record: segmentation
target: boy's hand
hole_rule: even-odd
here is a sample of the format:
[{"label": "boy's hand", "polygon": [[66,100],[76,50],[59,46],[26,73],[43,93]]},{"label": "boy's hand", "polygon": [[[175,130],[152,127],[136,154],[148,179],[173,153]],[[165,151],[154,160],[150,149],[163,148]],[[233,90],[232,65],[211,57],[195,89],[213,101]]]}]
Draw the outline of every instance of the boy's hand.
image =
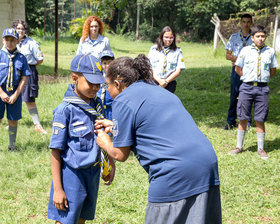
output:
[{"label": "boy's hand", "polygon": [[68,204],[66,195],[64,191],[62,190],[58,190],[60,191],[54,191],[53,199],[53,203],[56,209],[57,208],[59,210],[64,210],[64,211],[68,208]]},{"label": "boy's hand", "polygon": [[3,102],[8,103],[9,103],[10,97],[3,91],[0,92],[0,97]]},{"label": "boy's hand", "polygon": [[17,100],[18,96],[16,94],[12,94],[10,98],[9,99],[8,103],[11,104],[12,104]]}]

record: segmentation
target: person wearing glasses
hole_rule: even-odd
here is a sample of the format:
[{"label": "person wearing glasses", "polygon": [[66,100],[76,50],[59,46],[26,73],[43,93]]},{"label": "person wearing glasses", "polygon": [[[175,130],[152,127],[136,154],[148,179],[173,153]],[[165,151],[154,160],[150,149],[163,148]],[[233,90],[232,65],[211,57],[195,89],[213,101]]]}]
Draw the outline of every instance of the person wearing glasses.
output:
[{"label": "person wearing glasses", "polygon": [[165,88],[171,92],[174,93],[176,89],[176,78],[180,75],[181,71],[185,69],[185,66],[183,58],[182,51],[179,47],[176,46],[176,34],[169,26],[165,26],[162,30],[156,41],[156,45],[152,46],[149,52],[148,57],[150,61],[152,67],[154,79],[156,80],[161,87]]},{"label": "person wearing glasses", "polygon": [[22,92],[22,99],[26,104],[26,105],[35,127],[35,131],[43,134],[47,134],[47,131],[44,130],[40,122],[39,115],[37,107],[35,100],[38,96],[39,89],[38,80],[38,72],[36,67],[43,63],[44,58],[42,50],[37,42],[31,38],[27,36],[28,27],[26,22],[22,20],[15,20],[13,23],[13,28],[15,28],[19,35],[19,43],[16,48],[26,57],[32,75],[28,77],[26,84]]},{"label": "person wearing glasses", "polygon": [[104,25],[100,18],[96,16],[89,16],[85,22],[83,27],[82,36],[80,40],[76,54],[76,55],[83,54],[90,54],[96,57],[96,58],[100,59],[101,55],[104,50],[111,51],[109,40],[108,38],[103,36],[104,30]]}]

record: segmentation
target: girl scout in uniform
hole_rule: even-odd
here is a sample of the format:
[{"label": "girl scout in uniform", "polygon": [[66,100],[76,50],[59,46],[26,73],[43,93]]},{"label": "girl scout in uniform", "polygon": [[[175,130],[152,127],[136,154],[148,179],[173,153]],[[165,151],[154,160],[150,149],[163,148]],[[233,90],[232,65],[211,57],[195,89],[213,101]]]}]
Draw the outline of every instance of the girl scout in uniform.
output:
[{"label": "girl scout in uniform", "polygon": [[[49,147],[52,149],[51,162],[53,182],[51,188],[48,210],[48,218],[56,221],[56,223],[71,224],[81,224],[88,220],[94,219],[99,184],[100,170],[99,162],[102,154],[96,142],[96,135],[94,132],[94,123],[97,118],[101,118],[103,110],[101,100],[95,96],[101,84],[105,81],[100,63],[93,55],[78,55],[72,60],[71,67],[73,84],[70,84],[64,96],[63,101],[54,111],[53,120],[53,130]],[[109,158],[112,168],[110,174],[103,178],[109,185],[114,177],[114,161]]]},{"label": "girl scout in uniform", "polygon": [[237,108],[237,114],[239,121],[237,136],[237,144],[235,149],[230,151],[229,154],[234,155],[243,152],[243,142],[245,137],[245,133],[248,121],[250,117],[252,106],[254,103],[254,117],[256,124],[257,137],[258,155],[263,159],[267,159],[268,156],[264,149],[265,133],[265,125],[264,123],[268,115],[269,99],[269,88],[267,84],[271,78],[276,74],[276,68],[278,65],[276,58],[275,51],[271,48],[265,45],[266,32],[262,26],[257,26],[252,29],[252,38],[253,44],[242,49],[235,64],[235,70],[241,77],[242,83],[240,87]]},{"label": "girl scout in uniform", "polygon": [[[114,98],[113,105],[113,121],[105,120],[95,121],[98,134],[97,143],[115,159],[119,161],[125,161],[132,150],[141,165],[149,175],[149,190],[145,224],[182,223],[204,224],[209,223],[221,224],[221,210],[219,184],[218,165],[215,152],[210,142],[197,127],[191,116],[186,110],[177,96],[154,84],[148,60],[143,54],[134,59],[127,57],[119,58],[110,63],[106,79],[110,95]],[[113,135],[113,143],[110,138],[106,131],[111,131]],[[105,127],[105,132],[98,128]]]},{"label": "girl scout in uniform", "polygon": [[96,58],[100,59],[102,52],[105,50],[111,51],[109,40],[107,37],[102,36],[104,32],[104,25],[100,18],[96,16],[90,16],[85,22],[83,28],[82,36],[80,40],[76,54],[91,54],[95,56]]},{"label": "girl scout in uniform", "polygon": [[24,21],[20,20],[16,20],[13,22],[13,26],[17,31],[19,35],[19,43],[17,46],[18,50],[25,56],[28,62],[30,68],[31,74],[28,78],[24,89],[22,93],[22,100],[26,103],[28,110],[33,122],[35,127],[35,131],[37,131],[43,134],[48,134],[43,128],[40,123],[37,106],[35,100],[38,96],[39,85],[38,84],[38,72],[36,66],[40,65],[43,61],[44,57],[43,58],[43,53],[38,43],[34,40],[27,36],[26,35],[27,25]]},{"label": "girl scout in uniform", "polygon": [[181,71],[185,69],[185,65],[184,63],[181,49],[176,46],[176,35],[170,27],[166,25],[162,30],[157,40],[157,45],[152,46],[149,52],[148,57],[152,66],[153,74],[154,78],[158,83],[161,87],[165,88],[171,92],[174,93],[176,89],[176,78],[180,75]]}]

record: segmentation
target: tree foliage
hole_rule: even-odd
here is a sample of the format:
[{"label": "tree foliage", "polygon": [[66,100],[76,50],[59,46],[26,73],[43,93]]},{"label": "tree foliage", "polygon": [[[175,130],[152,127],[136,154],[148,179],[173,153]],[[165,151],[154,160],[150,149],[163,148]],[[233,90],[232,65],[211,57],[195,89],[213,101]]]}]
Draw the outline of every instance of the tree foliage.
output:
[{"label": "tree foliage", "polygon": [[[86,19],[88,15],[97,14],[107,25],[108,30],[115,32],[122,35],[128,35],[135,36],[137,15],[137,4],[140,4],[140,20],[139,37],[154,41],[162,28],[167,25],[173,27],[177,33],[181,34],[182,37],[191,40],[210,40],[213,35],[214,27],[210,20],[214,13],[217,13],[220,19],[224,20],[230,18],[238,12],[254,12],[265,7],[271,9],[280,4],[280,0],[184,0],[75,0],[59,0],[59,19],[61,31],[67,31],[71,25],[71,29],[77,38],[81,29],[81,20],[76,20],[72,25],[71,22],[74,18],[74,2],[76,2],[76,18]],[[44,21],[44,1],[32,0],[26,0],[26,15],[27,21],[31,28],[31,31],[37,29],[43,29]],[[46,0],[46,30],[52,34],[54,31],[54,0]]]}]

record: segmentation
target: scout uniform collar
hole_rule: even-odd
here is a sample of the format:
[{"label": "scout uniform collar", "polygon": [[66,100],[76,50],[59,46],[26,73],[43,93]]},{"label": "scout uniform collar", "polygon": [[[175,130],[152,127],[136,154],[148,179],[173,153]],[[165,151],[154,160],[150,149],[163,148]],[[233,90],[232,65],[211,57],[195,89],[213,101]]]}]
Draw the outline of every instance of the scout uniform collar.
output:
[{"label": "scout uniform collar", "polygon": [[246,46],[246,45],[248,41],[251,36],[251,29],[248,34],[244,39],[244,37],[241,29],[240,31],[240,38],[243,43],[243,47]]}]

